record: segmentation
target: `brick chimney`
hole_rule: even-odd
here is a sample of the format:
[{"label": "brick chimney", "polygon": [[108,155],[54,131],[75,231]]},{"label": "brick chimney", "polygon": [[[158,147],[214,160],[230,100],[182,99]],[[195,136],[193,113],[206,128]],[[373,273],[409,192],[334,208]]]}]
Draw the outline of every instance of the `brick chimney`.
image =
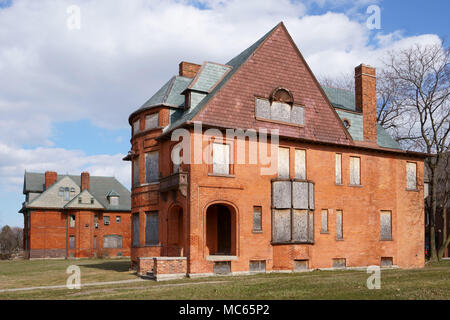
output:
[{"label": "brick chimney", "polygon": [[363,113],[363,137],[365,142],[377,143],[377,111],[376,88],[376,69],[367,65],[361,64],[355,68],[355,95],[356,111]]},{"label": "brick chimney", "polygon": [[58,176],[56,172],[50,171],[46,171],[45,174],[45,189],[47,189],[53,184],[57,181],[57,176]]},{"label": "brick chimney", "polygon": [[179,75],[182,76],[189,78],[194,78],[196,74],[201,67],[201,65],[196,64],[188,62],[182,61],[179,65]]},{"label": "brick chimney", "polygon": [[89,190],[90,188],[90,176],[88,172],[82,172],[81,175],[81,191],[85,190],[85,189]]}]

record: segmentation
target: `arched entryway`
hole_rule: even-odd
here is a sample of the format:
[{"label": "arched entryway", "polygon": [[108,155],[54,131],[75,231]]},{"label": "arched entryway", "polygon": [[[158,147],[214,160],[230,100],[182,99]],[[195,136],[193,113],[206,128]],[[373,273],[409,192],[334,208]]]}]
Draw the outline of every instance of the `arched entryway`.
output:
[{"label": "arched entryway", "polygon": [[168,256],[184,256],[184,243],[183,220],[183,209],[179,206],[174,206],[169,210],[167,227],[168,227],[167,237],[168,245]]},{"label": "arched entryway", "polygon": [[206,215],[206,246],[208,251],[207,255],[236,255],[236,213],[233,207],[229,205],[220,203],[211,205],[207,208]]}]

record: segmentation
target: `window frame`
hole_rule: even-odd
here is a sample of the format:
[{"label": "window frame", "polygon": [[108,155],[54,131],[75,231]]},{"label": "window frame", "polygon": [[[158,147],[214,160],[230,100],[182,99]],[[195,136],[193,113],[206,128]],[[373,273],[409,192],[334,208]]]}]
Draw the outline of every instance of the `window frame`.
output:
[{"label": "window frame", "polygon": [[[336,240],[339,241],[343,241],[344,239],[344,232],[343,234],[344,228],[344,221],[343,216],[344,210],[341,209],[337,209],[336,212]],[[338,231],[338,216],[340,216],[340,228],[338,233]],[[339,236],[340,233],[340,238]]]},{"label": "window frame", "polygon": [[[406,190],[409,191],[416,191],[418,190],[418,186],[417,181],[418,181],[417,176],[417,162],[410,161],[406,161],[406,166],[405,170],[406,178]],[[408,179],[409,175],[408,174],[408,165],[414,165],[414,169],[415,173],[414,178],[415,178],[414,183],[415,187],[414,188],[410,188],[409,186]]]},{"label": "window frame", "polygon": [[[393,241],[393,219],[392,210],[380,210],[379,215],[379,228],[380,238],[379,236],[380,241]],[[382,218],[383,214],[387,215],[388,213],[389,217],[389,224],[390,222],[389,229],[389,237],[383,237],[382,228]]]},{"label": "window frame", "polygon": [[[339,186],[342,186],[343,184],[342,163],[342,159],[343,157],[342,153],[336,153],[335,156],[335,184]],[[339,179],[340,181],[338,183],[338,162],[339,164]],[[339,162],[338,159],[338,155],[339,157]]]},{"label": "window frame", "polygon": [[[321,212],[321,228],[320,233],[323,234],[329,234],[329,210],[327,209],[322,209]],[[323,224],[324,215],[325,213],[326,221],[326,229],[323,229],[324,223]]]},{"label": "window frame", "polygon": [[[362,186],[361,171],[361,157],[359,156],[350,156],[349,165],[349,176],[350,180],[349,182],[349,186],[353,186],[360,187]],[[359,183],[357,184],[352,183],[352,159],[358,159],[359,167],[359,171],[358,175],[359,179]]]},{"label": "window frame", "polygon": [[[159,230],[160,226],[160,216],[158,211],[147,211],[145,214],[145,246],[160,246],[160,234]],[[153,216],[152,215],[157,217],[155,221],[157,222],[156,229],[156,233],[157,231],[156,237],[152,238],[152,236],[148,235],[147,230],[149,228],[150,230],[150,226],[148,227],[147,224],[152,222],[153,221],[149,219],[149,216]],[[153,243],[152,240],[157,240]]]},{"label": "window frame", "polygon": [[[234,161],[232,161],[232,157],[234,157],[234,150],[231,144],[233,142],[229,141],[222,141],[218,142],[218,141],[213,140],[209,143],[211,143],[211,162],[209,166],[209,175],[216,176],[218,176],[233,177],[234,173],[234,169],[233,165]],[[223,145],[228,147],[228,173],[226,173],[214,172],[214,153],[215,155],[214,149],[214,145]],[[224,166],[227,164],[221,164]]]},{"label": "window frame", "polygon": [[[255,233],[262,233],[263,231],[263,223],[262,210],[262,206],[253,206],[253,221],[252,232]],[[259,221],[259,228],[255,228],[255,214],[258,212],[254,210],[257,209],[259,209],[259,216],[260,214]]]}]

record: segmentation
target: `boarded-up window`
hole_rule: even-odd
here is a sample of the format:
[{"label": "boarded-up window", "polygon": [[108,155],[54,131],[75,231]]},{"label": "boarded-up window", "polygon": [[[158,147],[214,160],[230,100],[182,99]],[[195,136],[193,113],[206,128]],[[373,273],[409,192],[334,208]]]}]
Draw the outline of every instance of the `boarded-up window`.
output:
[{"label": "boarded-up window", "polygon": [[321,213],[321,233],[328,233],[328,211],[327,209],[323,209]]},{"label": "boarded-up window", "polygon": [[407,184],[406,188],[409,190],[416,190],[417,186],[417,181],[416,163],[408,162],[406,164],[406,172]]},{"label": "boarded-up window", "polygon": [[296,149],[295,152],[295,178],[298,179],[306,179],[306,151],[304,150],[300,150]]},{"label": "boarded-up window", "polygon": [[73,228],[75,227],[76,221],[75,215],[70,215],[70,227]]},{"label": "boarded-up window", "polygon": [[341,240],[343,239],[343,214],[342,210],[336,210],[336,239]]},{"label": "boarded-up window", "polygon": [[250,272],[265,272],[266,270],[266,261],[264,260],[251,260],[249,263],[249,268]]},{"label": "boarded-up window", "polygon": [[306,210],[298,210],[294,209],[293,211],[293,215],[292,238],[293,241],[297,241],[306,242],[308,239],[308,235],[309,235],[308,231],[309,218],[308,211]]},{"label": "boarded-up window", "polygon": [[289,148],[278,147],[278,177],[281,178],[289,178]]},{"label": "boarded-up window", "polygon": [[382,257],[381,260],[381,267],[392,267],[393,265],[393,258],[391,257]]},{"label": "boarded-up window", "polygon": [[390,211],[381,211],[380,216],[380,239],[383,240],[392,240],[392,223],[391,218],[392,216]]},{"label": "boarded-up window", "polygon": [[145,244],[148,245],[158,245],[159,243],[159,223],[158,212],[148,212],[150,213],[146,213],[146,218],[145,239]]},{"label": "boarded-up window", "polygon": [[93,239],[93,248],[96,249],[97,247],[97,236],[94,236]]},{"label": "boarded-up window", "polygon": [[139,245],[139,214],[133,214],[132,219],[132,223],[133,231],[132,238],[133,236],[132,244],[134,247],[138,247]]},{"label": "boarded-up window", "polygon": [[133,135],[137,134],[140,130],[140,120],[136,120],[133,124]]},{"label": "boarded-up window", "polygon": [[133,160],[133,186],[138,186],[140,184],[139,177],[139,157],[135,157]]},{"label": "boarded-up window", "polygon": [[145,169],[146,183],[148,183],[157,182],[159,178],[159,154],[156,150],[155,152],[146,153],[145,156]]},{"label": "boarded-up window", "polygon": [[288,104],[276,101],[274,101],[271,106],[271,119],[276,121],[289,122],[290,122],[291,114],[291,106]]},{"label": "boarded-up window", "polygon": [[153,113],[155,114],[148,115],[146,116],[145,121],[145,130],[157,128],[159,125],[159,114],[157,113]]},{"label": "boarded-up window", "polygon": [[213,272],[217,274],[229,274],[231,271],[231,262],[229,261],[215,261],[213,265]]},{"label": "boarded-up window", "polygon": [[226,175],[230,173],[230,147],[228,144],[214,143],[213,144],[213,173],[218,174],[224,174]]},{"label": "boarded-up window", "polygon": [[74,249],[75,247],[75,236],[69,236],[69,247],[70,249]]},{"label": "boarded-up window", "polygon": [[312,242],[314,239],[314,213],[310,209],[314,209],[314,189],[312,183],[300,181],[274,181],[272,184],[272,204],[273,208],[272,215],[272,242]]},{"label": "boarded-up window", "polygon": [[359,185],[361,184],[360,177],[360,158],[358,157],[350,157],[350,184],[353,185]]},{"label": "boarded-up window", "polygon": [[346,266],[346,259],[344,258],[336,258],[334,259],[333,260],[333,268],[345,268]]},{"label": "boarded-up window", "polygon": [[340,154],[336,154],[335,165],[336,183],[337,184],[342,184],[342,155]]},{"label": "boarded-up window", "polygon": [[291,209],[273,209],[273,241],[278,242],[286,242],[291,240]]},{"label": "boarded-up window", "polygon": [[120,235],[105,235],[103,238],[103,248],[122,248],[122,236]]},{"label": "boarded-up window", "polygon": [[284,122],[293,124],[298,125],[304,125],[304,107],[295,105],[291,106],[290,104],[275,101],[271,104],[269,100],[257,98],[255,108],[255,114],[256,118],[260,119],[264,119]]},{"label": "boarded-up window", "polygon": [[103,219],[104,225],[109,225],[110,223],[110,217],[108,216],[104,216]]},{"label": "boarded-up window", "polygon": [[179,167],[181,163],[181,157],[180,153],[181,151],[181,143],[178,143],[178,144],[174,146],[171,153],[171,157],[173,168],[173,173],[178,173],[179,171]]},{"label": "boarded-up window", "polygon": [[261,231],[262,229],[262,208],[259,206],[254,206],[253,209],[253,231]]},{"label": "boarded-up window", "polygon": [[298,272],[301,271],[305,271],[309,269],[309,261],[307,260],[294,260],[294,271]]}]

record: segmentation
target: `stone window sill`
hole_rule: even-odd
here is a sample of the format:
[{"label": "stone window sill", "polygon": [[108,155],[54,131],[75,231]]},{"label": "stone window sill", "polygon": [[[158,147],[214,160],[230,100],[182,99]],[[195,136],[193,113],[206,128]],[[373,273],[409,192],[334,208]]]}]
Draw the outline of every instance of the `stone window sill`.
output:
[{"label": "stone window sill", "polygon": [[348,187],[354,187],[361,188],[364,187],[360,184],[357,185],[353,184],[348,184]]},{"label": "stone window sill", "polygon": [[320,234],[330,234],[330,232],[328,231],[320,231]]},{"label": "stone window sill", "polygon": [[263,234],[263,230],[252,230],[252,233],[255,234]]},{"label": "stone window sill", "polygon": [[344,239],[342,238],[336,238],[336,241],[344,241]]},{"label": "stone window sill", "polygon": [[344,186],[344,184],[340,183],[335,183],[336,186]]},{"label": "stone window sill", "polygon": [[391,239],[380,239],[380,241],[387,242],[389,242],[394,241],[392,237]]},{"label": "stone window sill", "polygon": [[416,188],[417,189],[410,189],[406,188],[406,191],[411,192],[417,192],[420,190]]},{"label": "stone window sill", "polygon": [[231,174],[222,174],[212,173],[208,173],[208,176],[215,177],[233,178],[235,178],[235,175]]}]

